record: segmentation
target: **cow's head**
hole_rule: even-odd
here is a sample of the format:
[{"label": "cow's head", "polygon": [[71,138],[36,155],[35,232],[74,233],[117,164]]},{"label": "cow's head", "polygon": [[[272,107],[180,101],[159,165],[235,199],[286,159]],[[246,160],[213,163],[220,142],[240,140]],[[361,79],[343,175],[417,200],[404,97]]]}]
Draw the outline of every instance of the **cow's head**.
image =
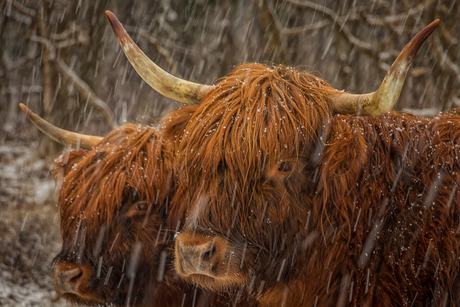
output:
[{"label": "cow's head", "polygon": [[184,227],[177,236],[175,267],[179,275],[202,286],[225,291],[229,288],[250,285],[256,290],[260,287],[252,278],[257,275],[257,281],[266,280],[280,272],[281,257],[286,257],[288,248],[293,250],[297,232],[311,209],[306,203],[314,194],[315,180],[314,175],[316,164],[314,153],[318,151],[323,128],[327,125],[325,121],[332,112],[328,104],[328,95],[337,93],[334,89],[317,77],[283,66],[271,67],[259,64],[240,65],[210,93],[186,126],[179,151],[182,164],[178,194],[174,199],[174,212],[179,217],[185,216]]},{"label": "cow's head", "polygon": [[[218,290],[239,289],[249,294],[263,293],[267,290],[275,291],[274,284],[294,282],[299,271],[289,270],[293,266],[300,268],[295,262],[299,253],[309,253],[312,249],[306,248],[311,244],[320,244],[310,229],[315,229],[321,233],[325,215],[321,208],[311,206],[317,190],[317,171],[322,162],[321,155],[326,142],[331,114],[359,112],[366,115],[377,115],[385,113],[392,108],[400,93],[406,73],[415,54],[425,39],[436,28],[437,20],[420,32],[404,49],[391,68],[379,89],[374,93],[359,95],[338,92],[318,77],[284,66],[270,66],[258,64],[242,65],[211,89],[185,128],[179,150],[180,172],[181,179],[172,204],[172,215],[183,223],[183,227],[177,237],[175,247],[175,267],[180,276],[203,287]],[[358,142],[355,146],[367,146]]]},{"label": "cow's head", "polygon": [[[55,270],[55,288],[58,293],[73,302],[85,305],[112,303],[118,305],[125,305],[127,301],[140,303],[152,299],[157,291],[170,291],[164,280],[173,279],[168,265],[171,261],[169,254],[171,236],[165,223],[170,199],[174,191],[172,166],[173,156],[171,144],[164,141],[160,129],[131,124],[127,124],[112,131],[104,138],[94,138],[95,142],[83,149],[66,151],[55,163],[54,168],[55,180],[61,184],[58,203],[61,220],[62,251],[54,258]],[[31,119],[35,116],[31,111],[22,106]],[[174,282],[169,286],[174,289]]]},{"label": "cow's head", "polygon": [[164,143],[158,130],[134,125],[125,125],[113,131],[91,150],[76,150],[65,152],[55,163],[54,170],[56,179],[61,182],[58,204],[61,217],[61,234],[63,241],[62,250],[55,259],[55,287],[57,292],[70,300],[83,304],[92,304],[110,301],[124,305],[130,295],[132,299],[145,299],[149,294],[149,290],[159,288],[169,261],[167,249],[170,237],[165,223],[169,200],[173,192],[172,167],[172,152]]}]

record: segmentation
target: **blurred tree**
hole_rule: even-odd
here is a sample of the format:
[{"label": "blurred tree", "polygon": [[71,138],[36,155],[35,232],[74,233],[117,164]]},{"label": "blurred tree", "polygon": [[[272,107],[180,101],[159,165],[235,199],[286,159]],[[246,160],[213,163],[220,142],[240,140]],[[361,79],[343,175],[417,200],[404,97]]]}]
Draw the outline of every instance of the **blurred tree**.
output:
[{"label": "blurred tree", "polygon": [[150,89],[136,74],[123,55],[103,13],[107,9],[114,12],[143,50],[160,66],[181,77],[202,83],[210,83],[230,72],[235,65],[253,61],[272,62],[295,66],[304,65],[308,71],[318,72],[336,88],[357,92],[368,92],[376,89],[395,57],[413,35],[436,18],[441,20],[440,26],[427,41],[414,62],[397,108],[423,109],[425,114],[460,106],[460,25],[457,18],[460,14],[460,4],[454,0],[354,1],[256,0],[196,0],[147,1],[143,0],[85,1],[51,0],[9,0],[0,2],[0,80],[0,100],[6,102],[0,105],[0,117],[5,118],[0,143],[7,139],[42,140],[41,155],[54,158],[57,153],[46,139],[28,124],[18,110],[17,104],[22,101],[57,126],[85,133],[103,135],[125,120],[134,121],[140,116],[144,116],[143,123],[153,123],[167,111],[179,106]]}]

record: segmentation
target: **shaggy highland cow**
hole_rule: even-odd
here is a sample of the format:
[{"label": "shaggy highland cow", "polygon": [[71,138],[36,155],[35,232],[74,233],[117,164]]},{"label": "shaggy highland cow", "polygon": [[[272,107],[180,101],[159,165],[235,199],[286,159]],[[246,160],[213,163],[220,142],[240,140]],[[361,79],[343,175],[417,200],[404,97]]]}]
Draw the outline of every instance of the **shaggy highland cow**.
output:
[{"label": "shaggy highland cow", "polygon": [[168,203],[174,191],[172,165],[173,158],[172,145],[163,139],[161,129],[130,124],[119,127],[103,138],[81,135],[61,130],[49,124],[22,105],[24,111],[35,125],[54,139],[68,145],[80,144],[83,149],[66,151],[54,164],[55,179],[60,185],[58,205],[61,219],[62,250],[55,258],[55,287],[57,292],[71,302],[81,305],[111,304],[117,306],[190,306],[194,303],[199,306],[218,304],[217,297],[209,299],[203,292],[188,286],[180,280],[171,268],[172,233],[166,226]]},{"label": "shaggy highland cow", "polygon": [[236,294],[236,298],[257,298],[262,305],[315,306],[453,306],[459,305],[460,223],[460,200],[457,187],[460,183],[460,117],[453,113],[444,113],[431,118],[423,118],[406,112],[389,112],[398,99],[408,68],[419,47],[437,26],[437,20],[416,35],[398,57],[378,90],[374,93],[359,95],[339,92],[318,77],[288,67],[250,64],[240,66],[208,92],[178,138],[180,142],[176,159],[179,178],[170,216],[171,225],[183,224],[175,246],[175,268],[181,277],[204,288]]}]

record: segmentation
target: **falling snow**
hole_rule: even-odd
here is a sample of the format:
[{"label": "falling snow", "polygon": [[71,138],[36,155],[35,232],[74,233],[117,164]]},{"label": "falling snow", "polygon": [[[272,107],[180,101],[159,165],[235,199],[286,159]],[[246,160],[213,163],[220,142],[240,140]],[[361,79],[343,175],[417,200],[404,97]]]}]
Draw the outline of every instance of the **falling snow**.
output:
[{"label": "falling snow", "polygon": [[[54,290],[52,259],[60,250],[59,217],[56,202],[60,182],[55,183],[51,170],[54,159],[64,160],[69,157],[64,150],[39,133],[17,106],[21,102],[57,126],[87,134],[104,135],[125,122],[136,122],[142,125],[154,125],[168,112],[183,106],[153,91],[128,64],[104,16],[106,8],[115,12],[140,47],[160,66],[175,75],[197,82],[209,84],[229,73],[238,64],[249,62],[275,62],[312,71],[341,91],[368,92],[375,90],[404,43],[432,19],[432,12],[422,4],[394,1],[389,4],[365,1],[305,1],[305,6],[290,0],[244,1],[188,1],[184,0],[162,1],[48,1],[44,10],[34,1],[10,1],[2,3],[0,13],[1,44],[0,85],[0,237],[0,306],[69,306]],[[396,108],[429,116],[441,111],[460,106],[460,35],[457,20],[460,14],[458,0],[448,0],[437,6],[444,29],[433,41],[429,41],[416,58]],[[383,226],[377,222],[371,229],[360,255],[358,265],[364,268],[375,251],[375,243]],[[439,173],[423,201],[423,206],[412,208],[422,216],[426,210],[435,210],[434,200],[446,174]],[[358,206],[350,223],[354,233],[359,232],[359,225],[379,216],[379,212],[365,212]],[[305,250],[322,234],[312,228],[311,211],[305,221],[305,229],[312,232],[300,243]],[[141,248],[136,246],[130,259],[126,260],[127,277],[134,288],[136,260]],[[157,279],[162,282],[170,264],[166,263],[166,254],[161,253]],[[319,160],[328,141],[321,136],[321,141],[314,149],[314,159]],[[279,281],[288,269],[290,259],[282,258],[280,270],[274,273]],[[342,306],[353,299],[351,291],[340,293],[338,305]],[[275,227],[273,221],[266,217],[267,204],[258,218],[266,226]],[[437,252],[430,242],[421,268],[414,269],[418,274],[426,265],[429,254]],[[264,280],[253,290],[254,278],[248,288],[256,294],[264,291]],[[352,289],[357,286],[347,274],[340,281]],[[103,277],[103,284],[109,284],[113,273],[111,266]],[[394,126],[387,143],[405,129]],[[368,271],[364,271],[366,292],[373,275]],[[303,126],[296,129],[305,139],[308,135]],[[310,86],[325,85],[318,77]],[[231,130],[231,123],[220,123],[224,130]],[[122,238],[117,234],[113,240],[112,248]],[[267,112],[266,106],[256,111],[262,115]],[[210,129],[207,136],[212,137],[218,129]],[[352,138],[337,132],[335,138]],[[321,176],[316,168],[313,183]],[[400,253],[406,252],[411,246],[402,246]],[[232,104],[229,96],[222,100],[226,104]],[[448,204],[449,209],[456,189],[456,185]],[[456,155],[446,166],[459,160]],[[246,86],[246,80],[238,80],[239,85]],[[357,129],[354,133],[363,135],[364,131]],[[331,281],[332,272],[327,281],[327,290]],[[286,122],[286,116],[281,116],[280,123]],[[381,171],[376,164],[372,172]],[[397,227],[417,227],[412,224]],[[195,120],[199,124],[204,124],[200,118]],[[433,146],[431,155],[439,148]],[[65,199],[71,204],[75,199]]]}]

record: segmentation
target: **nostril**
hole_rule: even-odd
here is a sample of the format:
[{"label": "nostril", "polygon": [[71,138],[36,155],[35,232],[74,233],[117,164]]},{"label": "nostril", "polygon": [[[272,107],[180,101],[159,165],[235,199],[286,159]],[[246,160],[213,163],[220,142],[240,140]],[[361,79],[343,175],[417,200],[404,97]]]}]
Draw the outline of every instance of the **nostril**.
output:
[{"label": "nostril", "polygon": [[197,274],[200,275],[206,275],[211,277],[215,276],[217,268],[223,255],[223,253],[226,249],[225,245],[221,243],[217,237],[204,236],[194,233],[193,234],[187,235],[180,234],[176,240],[175,251],[175,267],[180,276],[187,277]]},{"label": "nostril", "polygon": [[55,283],[56,289],[60,293],[64,294],[65,293],[69,293],[79,295],[79,290],[85,282],[84,279],[84,270],[79,267],[75,267],[75,265],[61,265],[56,268],[55,273]]},{"label": "nostril", "polygon": [[83,275],[83,270],[79,269],[76,269],[79,271],[74,273],[76,275],[72,276],[69,276],[69,280],[67,281],[71,284],[74,284],[78,282],[78,281]]},{"label": "nostril", "polygon": [[211,245],[211,249],[209,251],[205,252],[201,255],[201,260],[203,261],[207,261],[211,260],[213,255],[215,254],[216,250],[216,245],[214,243]]}]

